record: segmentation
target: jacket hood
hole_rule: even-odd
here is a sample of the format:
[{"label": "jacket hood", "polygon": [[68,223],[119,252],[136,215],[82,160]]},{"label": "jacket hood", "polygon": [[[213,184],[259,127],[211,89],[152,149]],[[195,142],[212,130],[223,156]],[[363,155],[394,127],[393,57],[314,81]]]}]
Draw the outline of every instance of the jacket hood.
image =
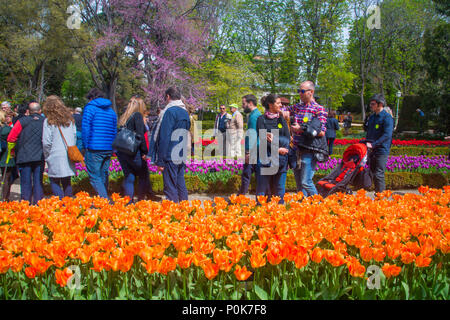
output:
[{"label": "jacket hood", "polygon": [[112,104],[110,100],[102,98],[98,98],[89,102],[87,105],[89,105],[97,107],[104,109],[110,108]]}]

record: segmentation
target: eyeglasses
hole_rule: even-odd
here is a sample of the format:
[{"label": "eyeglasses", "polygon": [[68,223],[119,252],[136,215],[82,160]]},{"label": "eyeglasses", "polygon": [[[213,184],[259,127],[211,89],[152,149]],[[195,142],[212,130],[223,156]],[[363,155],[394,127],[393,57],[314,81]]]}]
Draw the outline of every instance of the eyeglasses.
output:
[{"label": "eyeglasses", "polygon": [[305,92],[312,91],[312,89],[308,89],[306,90],[302,89],[298,89],[298,93],[304,94]]}]

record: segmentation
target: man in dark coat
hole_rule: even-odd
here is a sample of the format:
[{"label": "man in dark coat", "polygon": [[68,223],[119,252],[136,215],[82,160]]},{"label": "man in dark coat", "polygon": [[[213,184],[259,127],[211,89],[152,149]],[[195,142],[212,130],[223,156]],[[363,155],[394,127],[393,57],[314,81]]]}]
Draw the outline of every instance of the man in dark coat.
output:
[{"label": "man in dark coat", "polygon": [[181,93],[176,89],[172,87],[166,90],[165,94],[167,105],[161,112],[160,119],[152,133],[150,140],[150,146],[149,155],[151,160],[158,166],[159,170],[163,172],[164,192],[167,199],[177,203],[181,201],[188,200],[188,194],[184,178],[186,166],[185,164],[188,152],[188,138],[190,126],[190,121],[189,114],[185,106],[181,100]]},{"label": "man in dark coat", "polygon": [[41,106],[36,102],[29,104],[29,115],[21,118],[18,120],[9,134],[7,141],[11,143],[16,143],[15,152],[16,156],[15,160],[20,172],[21,200],[25,200],[30,202],[35,205],[40,200],[44,197],[43,186],[43,175],[45,163],[44,158],[42,142],[42,138],[44,118],[41,114]]}]

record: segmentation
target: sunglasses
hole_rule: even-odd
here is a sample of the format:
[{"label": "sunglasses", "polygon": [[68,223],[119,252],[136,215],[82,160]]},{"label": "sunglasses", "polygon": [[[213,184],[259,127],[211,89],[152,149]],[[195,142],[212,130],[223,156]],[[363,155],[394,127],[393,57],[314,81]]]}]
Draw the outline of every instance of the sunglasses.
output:
[{"label": "sunglasses", "polygon": [[302,89],[298,89],[298,93],[304,94],[304,93],[312,90],[313,89],[308,89],[306,90]]}]

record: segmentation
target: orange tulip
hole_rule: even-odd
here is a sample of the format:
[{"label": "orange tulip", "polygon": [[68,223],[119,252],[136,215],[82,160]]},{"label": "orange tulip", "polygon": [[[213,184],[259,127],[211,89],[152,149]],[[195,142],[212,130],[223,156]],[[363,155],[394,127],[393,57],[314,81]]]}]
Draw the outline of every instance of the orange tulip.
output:
[{"label": "orange tulip", "polygon": [[262,250],[260,251],[255,250],[254,252],[253,250],[250,260],[252,268],[256,269],[262,267],[266,264],[266,260],[263,253],[262,254]]},{"label": "orange tulip", "polygon": [[401,261],[405,264],[409,264],[415,261],[416,257],[413,252],[406,252],[408,251],[401,253]]},{"label": "orange tulip", "polygon": [[431,239],[428,239],[422,246],[421,251],[423,256],[428,257],[429,257],[433,256],[436,252],[436,251],[432,242]]},{"label": "orange tulip", "polygon": [[387,278],[398,276],[400,273],[402,268],[398,266],[394,265],[391,265],[387,263],[386,262],[382,268],[383,275],[384,274]]},{"label": "orange tulip", "polygon": [[418,255],[415,261],[415,265],[418,267],[428,267],[430,264],[432,260],[432,259],[423,255]]},{"label": "orange tulip", "polygon": [[358,277],[363,278],[365,274],[366,269],[365,268],[357,259],[352,257],[351,259],[350,256],[347,260],[347,266],[349,270],[350,275],[354,277]]},{"label": "orange tulip", "polygon": [[163,256],[163,257],[158,267],[158,272],[165,275],[169,272],[175,270],[177,264],[176,259],[173,258],[169,256]]},{"label": "orange tulip", "polygon": [[373,254],[373,250],[369,247],[364,246],[360,248],[360,255],[363,260],[367,262],[370,262],[372,260]]},{"label": "orange tulip", "polygon": [[202,264],[202,266],[201,266],[204,272],[207,279],[211,280],[215,278],[218,274],[219,270],[219,266],[217,264],[211,263],[210,261]]},{"label": "orange tulip", "polygon": [[240,267],[242,266],[236,265],[236,267],[234,273],[238,281],[244,281],[248,279],[252,273],[253,272],[248,271],[246,267],[247,266]]},{"label": "orange tulip", "polygon": [[384,248],[374,248],[373,251],[373,259],[378,262],[382,262],[384,259],[386,255]]},{"label": "orange tulip", "polygon": [[316,263],[320,263],[322,260],[324,256],[324,252],[321,248],[317,247],[311,252],[310,256],[312,261],[314,261]]},{"label": "orange tulip", "polygon": [[294,256],[294,260],[296,267],[296,268],[300,269],[304,267],[308,264],[309,260],[309,257],[306,251],[306,249],[304,252],[300,250],[299,251],[295,257]]},{"label": "orange tulip", "polygon": [[64,270],[58,269],[55,272],[56,283],[58,283],[61,287],[65,287],[66,286],[68,281],[73,274],[73,273],[70,269],[66,268]]},{"label": "orange tulip", "polygon": [[346,261],[343,255],[333,250],[326,250],[325,253],[325,258],[332,266],[336,267],[340,266],[345,263],[346,263]]},{"label": "orange tulip", "polygon": [[33,279],[37,274],[37,270],[35,268],[31,267],[27,267],[26,269],[25,267],[25,273],[28,278]]},{"label": "orange tulip", "polygon": [[277,265],[282,262],[282,256],[279,248],[275,246],[269,246],[269,248],[266,253],[267,261],[273,265]]},{"label": "orange tulip", "polygon": [[182,251],[181,251],[178,253],[177,262],[180,267],[180,268],[185,269],[189,268],[192,263],[192,254],[187,254]]}]

